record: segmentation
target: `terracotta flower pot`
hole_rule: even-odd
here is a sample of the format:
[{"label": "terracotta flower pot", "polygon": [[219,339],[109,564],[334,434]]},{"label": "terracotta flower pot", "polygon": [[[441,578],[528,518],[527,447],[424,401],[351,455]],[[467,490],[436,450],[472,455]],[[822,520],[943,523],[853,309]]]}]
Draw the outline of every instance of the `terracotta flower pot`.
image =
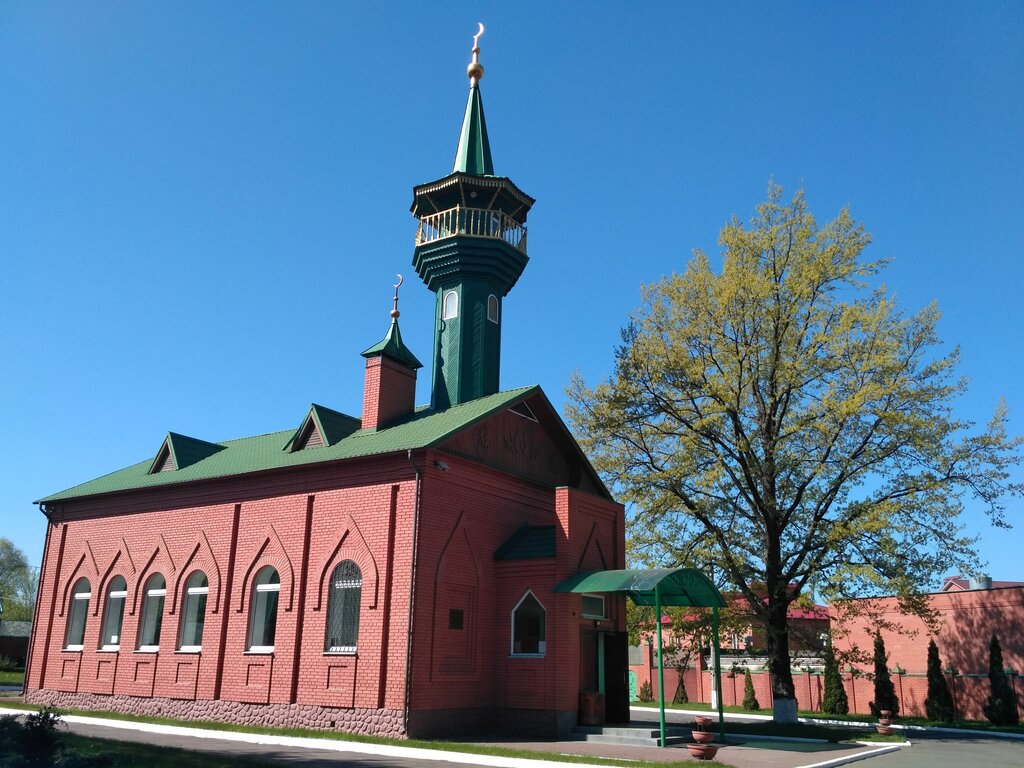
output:
[{"label": "terracotta flower pot", "polygon": [[709,760],[714,759],[719,748],[717,745],[707,744],[698,744],[686,744],[692,758],[704,760]]},{"label": "terracotta flower pot", "polygon": [[713,718],[709,716],[695,716],[694,720],[695,720],[696,725],[702,728],[709,726],[713,723]]},{"label": "terracotta flower pot", "polygon": [[891,714],[892,714],[891,710],[880,710],[879,712],[881,717],[884,718],[890,718]]},{"label": "terracotta flower pot", "polygon": [[706,744],[711,743],[714,739],[714,733],[709,731],[693,730],[691,733],[694,741],[701,744]]},{"label": "terracotta flower pot", "polygon": [[894,729],[887,725],[880,725],[876,727],[876,731],[881,735],[891,735]]}]

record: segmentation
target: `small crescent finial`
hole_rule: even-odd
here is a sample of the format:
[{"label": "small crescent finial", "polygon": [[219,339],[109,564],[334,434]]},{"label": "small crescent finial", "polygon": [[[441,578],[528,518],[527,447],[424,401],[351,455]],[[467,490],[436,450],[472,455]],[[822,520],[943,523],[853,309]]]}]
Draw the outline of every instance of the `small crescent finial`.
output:
[{"label": "small crescent finial", "polygon": [[395,288],[393,303],[394,301],[393,308],[390,314],[393,320],[397,320],[400,315],[398,308],[399,290],[404,281],[402,274],[395,273],[399,281],[392,286]]},{"label": "small crescent finial", "polygon": [[483,76],[484,72],[484,68],[479,62],[479,54],[480,50],[478,42],[479,38],[484,34],[485,28],[482,22],[478,22],[478,30],[477,34],[473,36],[472,61],[467,70],[467,74],[474,86]]}]

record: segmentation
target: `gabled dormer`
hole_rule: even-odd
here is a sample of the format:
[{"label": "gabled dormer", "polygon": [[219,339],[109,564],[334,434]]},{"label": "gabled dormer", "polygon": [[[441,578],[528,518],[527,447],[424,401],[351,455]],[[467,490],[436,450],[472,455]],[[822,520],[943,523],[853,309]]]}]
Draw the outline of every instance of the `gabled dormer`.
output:
[{"label": "gabled dormer", "polygon": [[149,469],[149,474],[181,470],[206,458],[224,449],[223,445],[212,443],[172,432],[168,432]]},{"label": "gabled dormer", "polygon": [[318,404],[312,404],[306,416],[298,429],[285,446],[285,450],[293,452],[337,443],[360,428],[360,420]]}]

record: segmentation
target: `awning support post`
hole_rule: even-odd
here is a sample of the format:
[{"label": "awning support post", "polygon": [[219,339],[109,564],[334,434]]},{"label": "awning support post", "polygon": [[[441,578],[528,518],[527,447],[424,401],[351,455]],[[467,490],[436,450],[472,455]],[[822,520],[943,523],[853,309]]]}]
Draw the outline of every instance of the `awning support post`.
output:
[{"label": "awning support post", "polygon": [[721,664],[720,654],[719,650],[721,647],[719,635],[719,610],[717,606],[712,606],[714,657],[714,673],[716,681],[716,688],[718,692],[717,703],[720,737],[723,746],[725,742],[724,709],[722,691]]},{"label": "awning support post", "polygon": [[659,743],[661,747],[666,747],[665,722],[665,707],[664,674],[662,639],[661,604],[660,584],[655,586],[655,606],[656,610],[655,623],[655,629],[657,637],[659,689],[660,735]]}]

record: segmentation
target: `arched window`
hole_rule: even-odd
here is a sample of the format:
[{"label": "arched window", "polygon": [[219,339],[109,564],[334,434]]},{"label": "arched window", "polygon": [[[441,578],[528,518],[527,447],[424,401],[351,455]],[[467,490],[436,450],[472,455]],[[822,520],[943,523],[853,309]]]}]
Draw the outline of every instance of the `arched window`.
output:
[{"label": "arched window", "polygon": [[166,590],[165,578],[160,573],[155,573],[147,580],[144,592],[138,641],[138,650],[151,651],[158,650]]},{"label": "arched window", "polygon": [[457,292],[453,291],[449,291],[443,295],[442,319],[446,320],[458,317],[458,306],[459,298]]},{"label": "arched window", "polygon": [[76,583],[74,587],[69,608],[69,614],[65,647],[68,650],[82,650],[84,641],[84,635],[89,603],[91,595],[91,589],[89,581],[82,577]]},{"label": "arched window", "polygon": [[196,571],[188,578],[183,602],[181,632],[178,649],[184,652],[197,652],[201,650],[207,600],[209,590],[207,576],[201,571]]},{"label": "arched window", "polygon": [[499,323],[499,303],[497,297],[492,294],[488,296],[487,307],[487,319],[495,324]]},{"label": "arched window", "polygon": [[357,645],[362,582],[361,572],[357,564],[350,560],[344,560],[333,570],[329,587],[327,619],[325,638],[325,652],[338,653],[355,653]]},{"label": "arched window", "polygon": [[512,611],[512,655],[543,655],[546,651],[546,632],[545,609],[535,597],[532,592],[528,591]]},{"label": "arched window", "polygon": [[120,640],[124,610],[127,594],[126,580],[120,576],[116,576],[111,580],[104,609],[104,618],[101,637],[101,650],[118,650],[120,646]]},{"label": "arched window", "polygon": [[278,601],[280,589],[280,581],[278,573],[273,567],[267,566],[260,570],[254,582],[250,616],[250,628],[248,650],[258,652],[271,652],[274,648]]}]

